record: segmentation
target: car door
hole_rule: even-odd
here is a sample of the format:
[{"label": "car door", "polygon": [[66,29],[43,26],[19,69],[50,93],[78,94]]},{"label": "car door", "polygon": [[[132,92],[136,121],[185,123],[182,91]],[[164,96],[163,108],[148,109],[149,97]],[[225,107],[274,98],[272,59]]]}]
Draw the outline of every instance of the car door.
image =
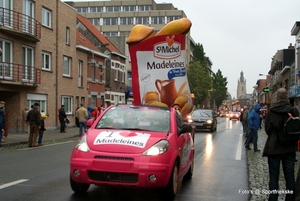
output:
[{"label": "car door", "polygon": [[[177,144],[178,152],[179,150],[180,160],[180,167],[179,171],[180,173],[189,167],[190,158],[193,146],[193,142],[191,133],[178,133]],[[178,128],[178,132],[181,130],[183,125],[181,121],[179,119],[183,117],[177,116],[180,114],[175,114],[177,115],[176,122]]]}]

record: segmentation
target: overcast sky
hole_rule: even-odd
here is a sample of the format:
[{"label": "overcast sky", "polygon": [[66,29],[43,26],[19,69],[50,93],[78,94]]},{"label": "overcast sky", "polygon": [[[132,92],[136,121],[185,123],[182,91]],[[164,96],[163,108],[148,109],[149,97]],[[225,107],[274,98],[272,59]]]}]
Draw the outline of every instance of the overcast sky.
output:
[{"label": "overcast sky", "polygon": [[296,21],[300,21],[300,0],[225,0],[213,0],[209,1],[205,0],[156,0],[157,3],[167,2],[171,3],[180,10],[183,10],[192,23],[191,35],[195,42],[203,45],[206,55],[210,58],[213,63],[212,69],[215,73],[220,68],[224,77],[227,77],[228,83],[228,90],[232,97],[236,97],[237,91],[237,83],[240,76],[240,72],[243,71],[247,87],[247,94],[252,93],[257,80],[265,78],[258,74],[267,74],[271,65],[271,59],[278,50],[287,48],[291,42],[294,46],[295,40],[295,36],[291,36],[291,30]]},{"label": "overcast sky", "polygon": [[[156,4],[165,2],[171,3],[180,10],[183,10],[187,16],[192,22],[191,35],[195,42],[203,45],[206,56],[210,58],[213,64],[212,69],[215,73],[220,68],[224,77],[227,77],[228,83],[228,90],[232,97],[236,97],[237,83],[240,76],[240,72],[243,71],[247,86],[247,94],[252,93],[257,80],[266,78],[258,75],[261,74],[267,74],[270,69],[272,58],[278,50],[287,48],[291,42],[294,46],[295,40],[295,36],[291,36],[291,30],[296,21],[300,21],[300,0],[218,0],[155,0]],[[84,0],[73,0],[76,1],[86,1]]]}]

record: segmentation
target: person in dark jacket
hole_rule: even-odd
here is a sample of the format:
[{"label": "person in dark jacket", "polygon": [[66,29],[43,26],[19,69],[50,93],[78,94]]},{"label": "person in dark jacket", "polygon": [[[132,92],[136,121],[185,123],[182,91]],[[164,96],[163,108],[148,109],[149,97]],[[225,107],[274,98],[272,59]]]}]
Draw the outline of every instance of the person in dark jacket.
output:
[{"label": "person in dark jacket", "polygon": [[37,146],[36,143],[39,132],[39,130],[41,123],[41,115],[38,109],[40,105],[36,104],[32,107],[34,108],[28,112],[26,120],[29,121],[30,127],[30,131],[28,141],[28,147],[35,147]]},{"label": "person in dark jacket", "polygon": [[256,104],[251,112],[248,112],[248,120],[247,118],[248,126],[250,134],[245,143],[245,148],[249,150],[251,150],[251,148],[249,146],[252,141],[254,149],[255,152],[259,152],[261,150],[259,150],[257,145],[258,137],[258,130],[260,127],[260,111],[261,107],[260,104]]},{"label": "person in dark jacket", "polygon": [[60,133],[66,133],[65,128],[65,124],[66,114],[64,109],[64,105],[63,104],[59,110],[59,114],[60,128]]},{"label": "person in dark jacket", "polygon": [[[265,131],[268,136],[265,145],[263,152],[263,157],[268,157],[269,175],[269,190],[279,189],[279,187],[280,161],[282,165],[286,183],[286,190],[289,190],[295,192],[295,177],[294,173],[295,159],[297,147],[297,144],[288,146],[283,146],[278,143],[277,133],[284,125],[284,117],[289,111],[294,117],[299,115],[298,110],[291,105],[288,101],[287,89],[283,88],[279,88],[276,94],[276,99],[277,103],[272,106],[266,116],[265,125]],[[294,194],[286,194],[285,201],[295,200]],[[274,193],[269,195],[269,199],[270,201],[278,199],[278,194]]]}]

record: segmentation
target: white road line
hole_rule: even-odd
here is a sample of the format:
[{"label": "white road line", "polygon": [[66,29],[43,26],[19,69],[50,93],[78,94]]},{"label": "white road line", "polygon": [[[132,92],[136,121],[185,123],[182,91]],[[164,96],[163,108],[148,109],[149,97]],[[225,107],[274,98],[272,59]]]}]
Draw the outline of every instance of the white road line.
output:
[{"label": "white road line", "polygon": [[241,160],[242,150],[242,144],[243,138],[243,134],[240,134],[239,139],[239,140],[236,153],[236,160]]},{"label": "white road line", "polygon": [[28,181],[28,179],[22,179],[15,181],[1,185],[0,188],[0,190],[14,185]]}]

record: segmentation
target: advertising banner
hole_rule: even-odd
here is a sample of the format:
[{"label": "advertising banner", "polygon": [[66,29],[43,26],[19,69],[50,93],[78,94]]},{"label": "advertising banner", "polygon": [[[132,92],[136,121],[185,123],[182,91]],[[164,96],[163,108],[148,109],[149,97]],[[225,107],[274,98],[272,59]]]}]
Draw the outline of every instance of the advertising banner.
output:
[{"label": "advertising banner", "polygon": [[137,43],[129,48],[131,60],[132,74],[132,84],[134,103],[137,104],[144,104],[164,106],[170,107],[176,104],[180,106],[180,111],[183,116],[191,112],[193,105],[187,77],[186,50],[186,36],[183,34],[171,34],[169,35],[163,35],[155,36]]}]

